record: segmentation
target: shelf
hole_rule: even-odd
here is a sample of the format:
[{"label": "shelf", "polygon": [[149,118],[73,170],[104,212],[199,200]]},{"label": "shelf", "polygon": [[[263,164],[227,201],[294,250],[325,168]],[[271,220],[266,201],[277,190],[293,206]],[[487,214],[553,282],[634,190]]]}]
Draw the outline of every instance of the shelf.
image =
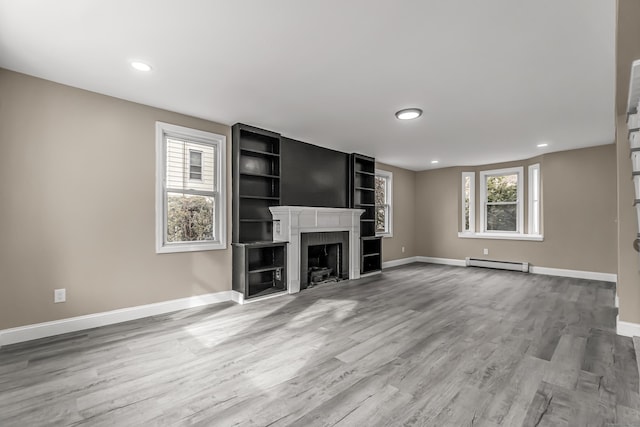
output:
[{"label": "shelf", "polygon": [[375,219],[360,219],[360,222],[375,222]]},{"label": "shelf", "polygon": [[375,207],[375,204],[364,204],[360,203],[362,204],[355,204],[356,209],[357,208],[362,207]]},{"label": "shelf", "polygon": [[264,174],[247,172],[240,172],[240,175],[249,176],[259,177],[275,179],[279,179],[281,177],[277,175]]},{"label": "shelf", "polygon": [[360,174],[375,176],[375,172],[369,172],[360,170],[356,170],[355,173]]},{"label": "shelf", "polygon": [[275,221],[272,219],[241,219],[238,221],[242,222],[253,223],[271,223]]},{"label": "shelf", "polygon": [[284,269],[284,268],[283,264],[282,266],[270,266],[247,270],[249,274],[255,273],[259,273],[271,271],[280,270]]},{"label": "shelf", "polygon": [[265,200],[273,200],[277,201],[281,199],[279,197],[263,196],[255,196],[243,195],[238,196],[243,199]]},{"label": "shelf", "polygon": [[266,241],[257,241],[238,243],[232,243],[233,246],[243,247],[247,247],[252,249],[266,247],[274,247],[283,246],[290,242],[286,241]]},{"label": "shelf", "polygon": [[241,153],[245,153],[252,154],[269,156],[274,157],[280,157],[280,154],[264,151],[253,149],[244,148],[240,148]]},{"label": "shelf", "polygon": [[375,191],[375,189],[374,188],[360,187],[355,187],[356,190],[371,191]]},{"label": "shelf", "polygon": [[369,257],[380,256],[380,253],[373,253],[369,254],[364,254],[363,257]]}]

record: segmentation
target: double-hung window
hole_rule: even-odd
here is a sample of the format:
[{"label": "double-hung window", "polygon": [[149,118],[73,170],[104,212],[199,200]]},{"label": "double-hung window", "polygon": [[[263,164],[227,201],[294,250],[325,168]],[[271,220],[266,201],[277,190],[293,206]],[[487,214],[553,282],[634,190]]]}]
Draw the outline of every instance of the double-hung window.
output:
[{"label": "double-hung window", "polygon": [[164,123],[156,122],[156,252],[163,253],[222,249],[226,248],[225,148],[226,140],[225,136]]},{"label": "double-hung window", "polygon": [[523,167],[494,170],[480,172],[481,186],[481,222],[484,232],[511,233],[523,233],[523,225],[524,209],[522,185],[523,177]]},{"label": "double-hung window", "polygon": [[392,237],[393,212],[392,205],[392,173],[384,170],[375,170],[375,225],[376,235],[386,237]]}]

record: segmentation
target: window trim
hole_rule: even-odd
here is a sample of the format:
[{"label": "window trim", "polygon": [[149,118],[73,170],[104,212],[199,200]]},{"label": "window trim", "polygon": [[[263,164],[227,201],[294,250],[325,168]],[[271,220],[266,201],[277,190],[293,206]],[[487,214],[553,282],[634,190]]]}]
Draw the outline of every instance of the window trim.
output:
[{"label": "window trim", "polygon": [[[156,253],[169,253],[203,251],[226,249],[227,218],[226,197],[226,136],[157,121],[156,126],[156,198],[155,209]],[[166,242],[167,201],[166,196],[166,140],[167,136],[203,144],[213,145],[217,151],[214,181],[215,185],[214,191],[215,213],[214,235],[218,238],[214,241],[192,242]],[[196,190],[188,190],[190,194]]]},{"label": "window trim", "polygon": [[[541,212],[541,182],[540,163],[536,163],[528,166],[528,231],[529,235],[541,235],[542,231],[541,227],[542,223]],[[538,199],[534,202],[534,193],[537,193]],[[537,171],[537,179],[534,179],[534,171]]]},{"label": "window trim", "polygon": [[[481,233],[494,235],[513,236],[520,236],[524,235],[524,208],[523,191],[524,167],[520,166],[518,167],[480,171],[480,221]],[[486,179],[492,176],[513,175],[518,174],[517,193],[517,214],[516,231],[509,231],[487,230],[487,217],[486,212],[487,202]]]},{"label": "window trim", "polygon": [[[475,199],[475,172],[462,172],[461,178],[461,232],[465,234],[475,233],[475,210],[476,206]],[[465,179],[470,178],[469,210],[469,229],[465,229]]]},{"label": "window trim", "polygon": [[[388,206],[387,214],[386,219],[388,228],[386,232],[376,232],[376,236],[385,238],[389,237],[393,237],[393,174],[392,172],[380,169],[375,169],[375,176],[380,176],[385,178],[387,182],[385,196],[386,194],[386,201],[385,206]],[[375,206],[376,210],[378,205]]]}]

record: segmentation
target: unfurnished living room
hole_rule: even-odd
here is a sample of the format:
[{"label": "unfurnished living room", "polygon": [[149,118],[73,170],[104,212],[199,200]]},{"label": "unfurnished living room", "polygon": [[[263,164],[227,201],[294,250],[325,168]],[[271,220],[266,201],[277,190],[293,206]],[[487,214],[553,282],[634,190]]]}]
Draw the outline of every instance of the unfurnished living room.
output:
[{"label": "unfurnished living room", "polygon": [[0,426],[640,426],[640,0],[370,0],[338,1],[0,0]]}]

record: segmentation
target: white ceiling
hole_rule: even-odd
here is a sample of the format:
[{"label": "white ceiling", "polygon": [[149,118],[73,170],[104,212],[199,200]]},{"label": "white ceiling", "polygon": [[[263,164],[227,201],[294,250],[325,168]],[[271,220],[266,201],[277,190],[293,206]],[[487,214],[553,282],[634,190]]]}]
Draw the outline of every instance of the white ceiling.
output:
[{"label": "white ceiling", "polygon": [[[92,0],[0,0],[0,67],[77,87],[226,124],[242,122],[282,133],[289,137],[338,150],[372,155],[382,162],[414,170],[457,165],[484,164],[530,157],[543,152],[535,144],[548,142],[550,152],[614,142],[615,38],[616,0],[243,0]],[[393,112],[405,107],[421,107],[425,114],[416,121],[399,122]],[[144,60],[154,67],[147,75],[131,69],[130,60]]]}]

